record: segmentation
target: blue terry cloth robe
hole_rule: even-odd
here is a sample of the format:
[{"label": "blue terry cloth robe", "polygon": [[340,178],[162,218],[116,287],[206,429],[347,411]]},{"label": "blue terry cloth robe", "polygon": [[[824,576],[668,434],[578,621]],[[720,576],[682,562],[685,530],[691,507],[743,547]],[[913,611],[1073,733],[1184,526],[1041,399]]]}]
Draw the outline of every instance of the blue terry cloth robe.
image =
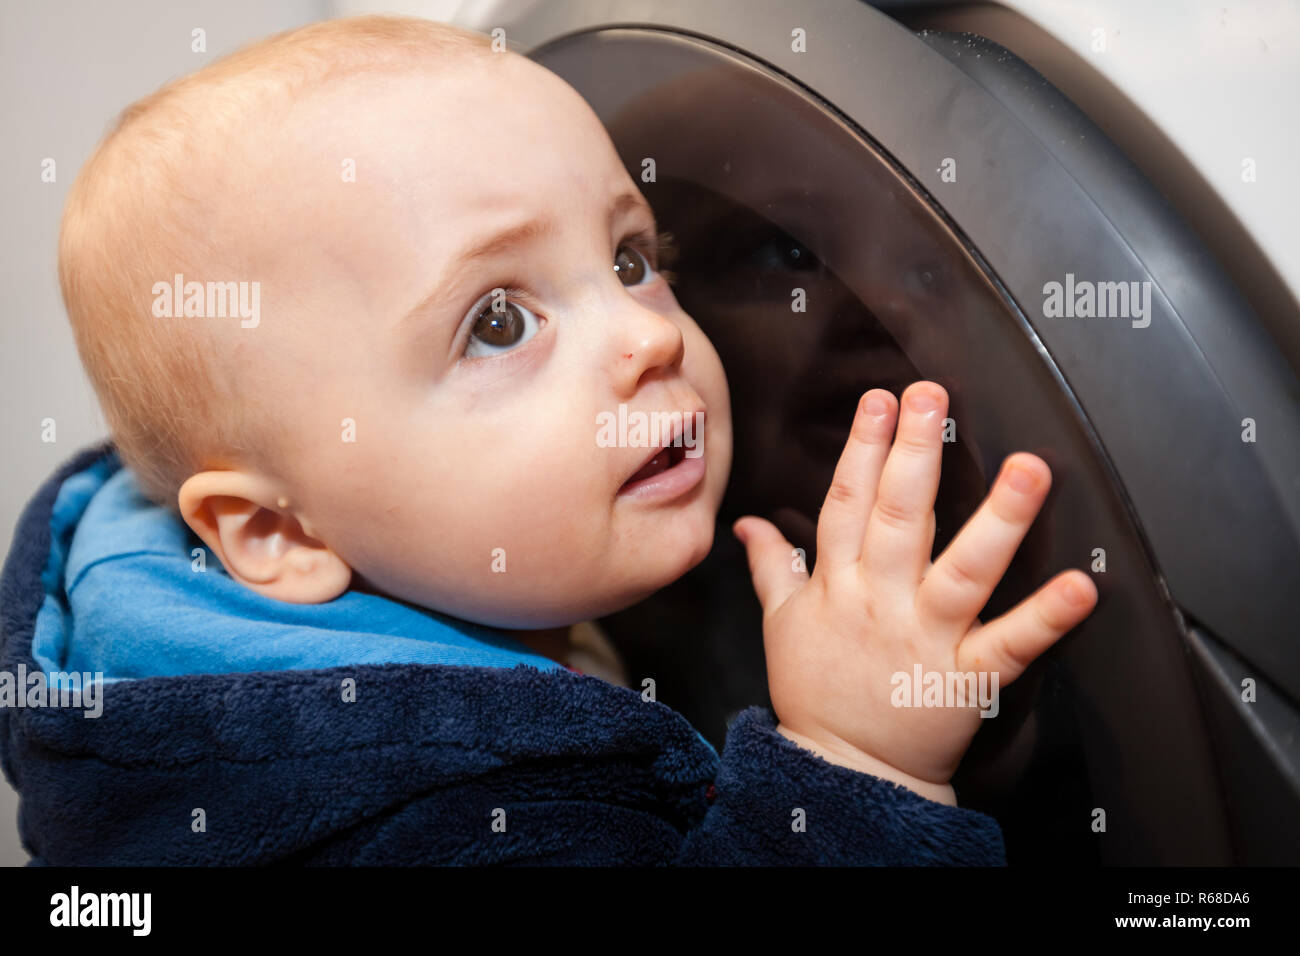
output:
[{"label": "blue terry cloth robe", "polygon": [[[731,865],[811,864],[1003,865],[1002,832],[994,819],[976,811],[940,804],[887,781],[828,763],[777,734],[771,712],[752,706],[732,722],[720,757],[680,714],[627,688],[565,670],[501,633],[371,595],[347,595],[328,605],[296,606],[254,596],[213,564],[196,573],[188,529],[141,499],[131,505],[115,452],[109,445],[82,452],[45,482],[21,517],[0,583],[0,676],[49,672],[104,671],[97,717],[87,707],[39,706],[41,695],[0,697],[0,766],[20,794],[19,829],[36,865],[454,864]],[[98,521],[97,534],[75,535],[81,521]]]}]

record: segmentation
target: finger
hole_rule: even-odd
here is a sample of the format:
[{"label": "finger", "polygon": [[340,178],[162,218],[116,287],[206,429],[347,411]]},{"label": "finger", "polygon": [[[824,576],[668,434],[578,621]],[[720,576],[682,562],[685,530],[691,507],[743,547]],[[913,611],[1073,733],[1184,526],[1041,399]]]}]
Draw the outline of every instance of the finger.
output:
[{"label": "finger", "polygon": [[745,547],[754,588],[765,615],[779,607],[809,579],[804,562],[777,528],[767,520],[747,515],[733,524],[733,531]]},{"label": "finger", "polygon": [[1088,575],[1078,570],[1069,570],[1058,575],[1011,610],[969,634],[958,647],[959,668],[963,670],[998,672],[1001,684],[1007,684],[1019,677],[1030,664],[1068,631],[1079,623],[1095,608],[1098,598],[1096,586]]},{"label": "finger", "polygon": [[871,389],[859,401],[851,431],[836,468],[818,519],[817,536],[817,560],[839,565],[855,562],[860,558],[868,520],[883,466],[888,455],[894,432],[896,403],[893,395],[884,389]]},{"label": "finger", "polygon": [[943,624],[969,625],[986,603],[1009,566],[1024,537],[1041,508],[1051,484],[1051,472],[1045,462],[1033,454],[1020,453],[1008,457],[991,490],[974,514],[925,575],[917,592],[917,610],[928,620]]},{"label": "finger", "polygon": [[881,473],[874,505],[868,520],[862,558],[863,570],[875,581],[897,582],[912,587],[917,585],[929,560],[932,543],[928,531],[940,477],[942,452],[942,423],[947,407],[947,392],[934,382],[917,382],[904,391],[896,438]]}]

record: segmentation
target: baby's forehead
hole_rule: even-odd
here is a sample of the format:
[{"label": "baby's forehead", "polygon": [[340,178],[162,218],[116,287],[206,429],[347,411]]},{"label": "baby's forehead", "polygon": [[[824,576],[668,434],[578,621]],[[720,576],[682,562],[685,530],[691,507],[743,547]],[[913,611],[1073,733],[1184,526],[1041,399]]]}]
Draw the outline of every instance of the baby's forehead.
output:
[{"label": "baby's forehead", "polygon": [[448,217],[472,214],[515,213],[545,204],[549,194],[597,189],[624,177],[623,166],[604,127],[581,96],[556,75],[516,54],[488,54],[437,70],[412,69],[390,74],[367,74],[323,88],[293,110],[280,131],[288,146],[321,176],[348,165],[358,189],[400,196],[413,205],[420,202]]},{"label": "baby's forehead", "polygon": [[407,304],[411,284],[426,284],[459,262],[465,250],[530,221],[546,221],[573,238],[606,227],[612,198],[636,189],[599,120],[573,88],[529,60],[489,57],[456,70],[372,74],[326,85],[294,104],[278,124],[268,127],[262,158],[250,171],[250,198],[265,197],[265,206],[252,203],[256,248],[249,248],[249,257],[306,287],[324,275],[362,290],[363,299],[391,310]]},{"label": "baby's forehead", "polygon": [[559,140],[605,134],[599,121],[581,96],[559,77],[519,54],[501,53],[465,57],[453,63],[364,71],[325,82],[294,104],[288,121],[310,126],[317,137],[335,134],[344,139],[426,137],[431,134],[471,155],[490,148],[523,152],[525,137],[541,134]]}]

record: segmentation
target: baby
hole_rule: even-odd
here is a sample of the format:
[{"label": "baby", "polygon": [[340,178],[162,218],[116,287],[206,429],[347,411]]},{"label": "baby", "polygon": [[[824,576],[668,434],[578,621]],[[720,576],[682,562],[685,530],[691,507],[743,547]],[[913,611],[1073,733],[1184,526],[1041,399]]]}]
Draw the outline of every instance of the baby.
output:
[{"label": "baby", "polygon": [[[119,453],[151,500],[173,509],[240,586],[279,602],[319,606],[356,590],[507,632],[543,656],[566,661],[568,627],[633,605],[682,576],[708,556],[733,454],[727,378],[710,340],[678,304],[661,268],[656,220],[590,106],[555,74],[474,34],[422,20],[373,17],[320,23],[267,40],[215,63],[132,106],[85,167],[68,200],[60,247],[60,277],[79,348],[105,409]],[[757,516],[736,522],[760,604],[776,734],[837,767],[897,784],[934,803],[957,805],[950,779],[981,722],[977,707],[897,707],[891,674],[973,672],[1007,684],[1094,608],[1098,592],[1083,571],[1065,571],[997,620],[976,620],[1043,503],[1052,477],[1042,459],[1011,455],[983,504],[942,555],[931,561],[947,394],[936,383],[916,382],[899,399],[879,388],[864,394],[817,525],[817,563],[811,576],[775,525]],[[684,428],[657,447],[597,440],[600,424],[624,416],[679,415]],[[231,293],[229,310],[208,315],[213,288]]]}]

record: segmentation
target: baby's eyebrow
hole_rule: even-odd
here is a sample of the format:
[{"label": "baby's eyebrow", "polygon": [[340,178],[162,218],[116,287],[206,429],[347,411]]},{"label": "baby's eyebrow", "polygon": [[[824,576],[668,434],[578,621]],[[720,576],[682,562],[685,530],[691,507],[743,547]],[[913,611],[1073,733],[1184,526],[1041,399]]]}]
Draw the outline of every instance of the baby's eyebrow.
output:
[{"label": "baby's eyebrow", "polygon": [[474,263],[495,258],[517,246],[524,245],[537,239],[554,236],[556,229],[555,223],[548,219],[534,219],[502,231],[462,251],[452,262],[444,273],[444,279],[448,285],[459,272]]},{"label": "baby's eyebrow", "polygon": [[[513,226],[469,245],[452,259],[430,294],[404,316],[399,324],[405,325],[412,318],[425,314],[438,303],[444,300],[456,285],[458,277],[471,265],[496,258],[517,247],[555,234],[558,228],[553,220],[545,218],[535,218]],[[608,222],[610,226],[622,216],[633,211],[640,211],[654,221],[653,209],[639,192],[633,190],[621,193],[612,200],[608,212]]]},{"label": "baby's eyebrow", "polygon": [[[556,230],[555,222],[548,219],[535,219],[507,229],[469,247],[457,256],[444,274],[444,280],[449,284],[458,273],[473,263],[490,259],[509,251],[515,247],[545,237],[553,236]],[[608,218],[610,225],[619,217],[629,211],[640,209],[653,219],[653,211],[642,195],[637,192],[623,192],[613,200],[609,208]]]}]

